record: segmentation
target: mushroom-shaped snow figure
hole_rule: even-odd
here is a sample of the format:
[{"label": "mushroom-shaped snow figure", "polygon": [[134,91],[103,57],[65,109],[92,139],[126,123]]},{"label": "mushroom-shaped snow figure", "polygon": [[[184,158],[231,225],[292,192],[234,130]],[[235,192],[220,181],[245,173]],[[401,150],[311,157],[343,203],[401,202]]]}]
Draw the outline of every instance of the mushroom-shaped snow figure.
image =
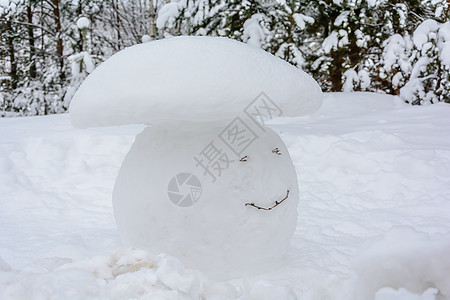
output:
[{"label": "mushroom-shaped snow figure", "polygon": [[225,38],[201,37],[179,37],[132,46],[112,56],[88,76],[73,98],[70,108],[72,124],[77,127],[107,126],[142,123],[148,125],[136,138],[120,169],[113,191],[113,207],[118,228],[125,245],[146,248],[155,254],[166,253],[177,257],[189,267],[200,269],[216,278],[225,279],[262,272],[278,264],[287,249],[296,226],[299,193],[295,169],[285,145],[275,132],[264,126],[264,121],[274,116],[300,116],[314,112],[321,104],[321,90],[315,81],[301,70],[258,48]]}]

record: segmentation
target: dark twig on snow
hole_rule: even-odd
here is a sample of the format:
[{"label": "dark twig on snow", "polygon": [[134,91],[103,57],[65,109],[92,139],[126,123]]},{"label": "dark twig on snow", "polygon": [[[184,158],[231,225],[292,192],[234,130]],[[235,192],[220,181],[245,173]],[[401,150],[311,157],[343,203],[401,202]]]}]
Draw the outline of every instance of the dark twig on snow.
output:
[{"label": "dark twig on snow", "polygon": [[246,155],[239,160],[242,162],[244,162],[248,160],[248,156]]},{"label": "dark twig on snow", "polygon": [[282,154],[278,148],[278,147],[274,149],[273,148],[272,153],[278,154],[276,155],[281,155]]},{"label": "dark twig on snow", "polygon": [[259,206],[254,203],[246,203],[245,206],[251,206],[257,208],[259,211],[259,209],[264,210],[271,210],[282,203],[284,201],[289,197],[289,194],[290,190],[288,189],[285,197],[282,199],[278,201],[275,201],[275,204],[272,206],[267,208]]}]

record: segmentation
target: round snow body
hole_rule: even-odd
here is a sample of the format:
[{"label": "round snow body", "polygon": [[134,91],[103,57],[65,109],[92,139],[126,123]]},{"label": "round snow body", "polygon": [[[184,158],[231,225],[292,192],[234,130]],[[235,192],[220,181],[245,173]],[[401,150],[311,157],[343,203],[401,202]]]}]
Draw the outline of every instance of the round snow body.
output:
[{"label": "round snow body", "polygon": [[81,29],[85,29],[89,27],[90,23],[89,19],[85,17],[81,17],[77,20],[77,24],[76,22],[78,28]]},{"label": "round snow body", "polygon": [[223,279],[252,275],[267,271],[278,265],[289,245],[296,226],[298,198],[298,186],[295,169],[285,145],[278,135],[269,128],[260,128],[245,148],[236,149],[227,130],[227,123],[221,122],[195,123],[183,121],[174,121],[145,128],[137,137],[122,165],[113,192],[113,206],[118,229],[126,246],[146,248],[153,253],[167,253],[181,259],[188,267],[202,270],[214,278]]}]

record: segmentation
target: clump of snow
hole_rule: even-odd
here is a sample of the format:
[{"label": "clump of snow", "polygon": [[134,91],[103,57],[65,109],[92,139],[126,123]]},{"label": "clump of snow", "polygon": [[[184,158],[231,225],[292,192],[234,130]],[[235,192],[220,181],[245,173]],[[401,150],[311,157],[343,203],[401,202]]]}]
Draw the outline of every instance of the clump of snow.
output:
[{"label": "clump of snow", "polygon": [[448,21],[440,26],[438,33],[439,38],[438,42],[438,46],[440,50],[440,59],[443,65],[445,65],[450,71],[450,21]]},{"label": "clump of snow", "polygon": [[208,280],[200,271],[185,268],[176,258],[165,255],[153,256],[144,251],[136,249],[118,249],[108,256],[100,256],[75,262],[65,261],[61,264],[61,258],[47,259],[48,264],[59,265],[54,268],[47,268],[35,263],[20,271],[0,272],[0,298],[7,299],[69,299],[179,299],[191,300],[202,299],[247,299],[252,300],[279,299],[296,300],[295,293],[287,287],[260,280],[253,283],[236,281],[232,283],[221,283]]},{"label": "clump of snow", "polygon": [[85,29],[89,27],[90,23],[89,19],[86,17],[81,17],[78,19],[76,24],[79,29]]},{"label": "clump of snow", "polygon": [[347,31],[341,29],[337,31],[335,30],[327,37],[326,37],[322,43],[322,47],[325,53],[330,53],[332,49],[337,50],[335,49],[341,48],[349,44],[348,35]]},{"label": "clump of snow", "polygon": [[150,36],[148,35],[143,35],[141,39],[142,43],[146,43],[151,41],[152,40]]},{"label": "clump of snow", "polygon": [[421,294],[430,288],[435,288],[444,299],[450,299],[450,277],[446,275],[450,273],[450,235],[432,238],[409,227],[403,227],[390,230],[382,237],[372,241],[360,249],[354,261],[354,266],[357,276],[356,299],[372,299],[376,292],[385,286],[397,289],[403,288],[411,292]]},{"label": "clump of snow", "polygon": [[91,55],[87,52],[83,52],[85,51],[79,53],[71,55],[68,60],[71,62],[71,68],[72,76],[74,77],[79,76],[82,72],[80,64],[81,63],[84,69],[87,73],[91,73],[95,68],[95,65]]},{"label": "clump of snow", "polygon": [[158,12],[158,16],[156,21],[156,25],[158,29],[161,29],[165,27],[170,28],[172,28],[176,19],[176,18],[179,14],[180,7],[178,2],[172,1],[174,2],[169,2],[163,5]]},{"label": "clump of snow", "polygon": [[242,40],[248,44],[251,45],[262,48],[265,43],[265,38],[267,34],[267,30],[264,25],[265,20],[265,16],[262,14],[254,14],[247,20],[245,22],[243,26],[243,31]]},{"label": "clump of snow", "polygon": [[14,14],[18,8],[20,3],[19,0],[1,0],[0,3],[0,14],[4,16],[5,17],[7,17]]},{"label": "clump of snow", "polygon": [[285,116],[306,115],[318,109],[321,103],[321,91],[314,79],[299,69],[264,51],[239,42],[224,38],[204,37],[179,37],[135,45],[114,55],[95,69],[82,84],[70,104],[71,120],[76,127],[105,126],[133,123],[150,123],[157,120],[171,120],[210,121],[220,119],[232,119],[246,108],[261,92],[265,92],[269,98],[279,106]]},{"label": "clump of snow", "polygon": [[370,35],[366,34],[362,31],[358,29],[355,31],[356,39],[357,37],[356,45],[359,47],[367,47],[368,44],[371,38]]},{"label": "clump of snow", "polygon": [[409,37],[404,37],[398,34],[395,34],[387,39],[383,44],[383,67],[385,71],[390,72],[397,66],[405,73],[408,73],[411,69],[411,64],[408,60],[408,53],[411,48],[410,41]]},{"label": "clump of snow", "polygon": [[371,82],[369,74],[366,70],[363,69],[357,72],[353,69],[348,69],[348,70],[344,72],[343,77],[344,75],[343,91],[346,92],[350,92],[354,91],[355,87],[359,86],[363,89],[365,89],[369,87]]},{"label": "clump of snow", "polygon": [[436,296],[439,291],[433,288],[428,289],[420,295],[411,292],[407,290],[402,288],[398,290],[395,290],[391,288],[384,288],[377,292],[374,300],[436,300]]},{"label": "clump of snow", "polygon": [[367,0],[367,4],[368,2],[369,7],[373,7],[377,5],[378,3],[379,5],[379,0]]},{"label": "clump of snow", "polygon": [[312,24],[316,21],[313,18],[300,13],[294,13],[293,16],[292,16],[297,26],[302,30],[304,30],[306,26],[306,24]]},{"label": "clump of snow", "polygon": [[325,38],[322,44],[322,48],[324,49],[325,53],[330,53],[332,49],[336,49],[336,48],[338,44],[338,40],[339,36],[337,31],[333,31],[329,36]]},{"label": "clump of snow", "polygon": [[346,92],[350,92],[354,90],[355,84],[356,86],[359,82],[359,78],[358,75],[356,71],[352,69],[347,69],[349,70],[345,71],[343,75],[344,77],[343,91]]},{"label": "clump of snow", "polygon": [[345,27],[348,22],[348,17],[350,12],[348,11],[343,11],[336,19],[334,22],[334,25],[337,26],[341,26]]},{"label": "clump of snow", "polygon": [[[298,189],[295,170],[283,141],[272,130],[265,128],[240,156],[228,150],[226,144],[220,142],[219,136],[229,125],[223,122],[205,123],[175,122],[156,124],[143,130],[137,137],[120,170],[113,192],[114,211],[118,228],[126,245],[147,248],[153,253],[167,253],[180,259],[186,266],[202,270],[215,278],[228,278],[261,273],[278,265],[289,246],[296,225],[298,198]],[[200,179],[201,187],[198,202],[184,204],[189,198],[181,198],[174,204],[168,196],[169,183],[175,175],[188,172]],[[287,196],[288,189],[289,193],[285,201],[270,211],[260,210],[245,204],[254,203],[262,207],[270,207]],[[218,165],[208,161],[210,157],[217,158],[221,168],[218,173]],[[182,189],[183,183],[179,183],[181,195],[186,195],[186,191]],[[246,161],[239,160],[244,156],[248,157]],[[280,154],[272,152],[277,148]]]},{"label": "clump of snow", "polygon": [[358,71],[359,84],[363,90],[369,87],[371,83],[371,81],[370,76],[368,71],[364,69]]},{"label": "clump of snow", "polygon": [[423,22],[418,26],[414,32],[413,39],[414,45],[420,50],[426,45],[428,44],[429,40],[434,38],[434,33],[432,33],[437,31],[439,27],[439,23],[434,20],[428,19]]},{"label": "clump of snow", "polygon": [[69,105],[71,100],[87,75],[92,72],[95,68],[95,64],[93,58],[88,52],[84,51],[79,53],[69,56],[69,60],[71,63],[71,83],[67,89],[66,93],[64,96],[64,104],[67,108]]}]

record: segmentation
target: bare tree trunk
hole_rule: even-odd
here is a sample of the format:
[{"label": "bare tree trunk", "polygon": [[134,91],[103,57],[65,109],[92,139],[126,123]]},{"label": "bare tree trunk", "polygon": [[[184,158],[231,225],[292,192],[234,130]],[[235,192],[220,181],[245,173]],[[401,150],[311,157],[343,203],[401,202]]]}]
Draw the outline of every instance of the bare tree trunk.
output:
[{"label": "bare tree trunk", "polygon": [[450,0],[447,0],[448,5],[446,13],[446,19],[449,20],[450,18]]},{"label": "bare tree trunk", "polygon": [[29,50],[29,55],[30,63],[29,72],[30,78],[36,78],[36,65],[35,58],[36,60],[35,53],[36,55],[35,40],[33,26],[32,27],[33,21],[33,15],[31,6],[30,2],[27,6],[27,18],[28,24],[29,24],[27,29],[28,31]]},{"label": "bare tree trunk", "polygon": [[[8,55],[6,49],[6,48],[3,44],[3,40],[2,35],[5,31],[5,29],[3,27],[6,25],[2,23],[1,25],[0,23],[0,56],[2,64],[0,66],[0,74],[6,74],[5,69],[6,71],[6,62],[5,57],[9,56]],[[9,89],[9,85],[7,85],[8,91]]]},{"label": "bare tree trunk", "polygon": [[120,16],[118,10],[118,5],[116,2],[116,0],[113,0],[112,3],[113,12],[114,12],[116,20],[116,24],[115,24],[117,35],[117,50],[120,50],[121,48],[121,43],[120,24]]},{"label": "bare tree trunk", "polygon": [[331,53],[333,60],[333,66],[330,70],[330,75],[332,86],[332,91],[337,92],[338,92],[342,91],[343,81],[342,83],[343,69],[343,57],[341,53],[337,52],[331,52]]},{"label": "bare tree trunk", "polygon": [[16,89],[17,87],[18,76],[17,75],[17,63],[15,58],[14,39],[13,35],[14,33],[12,26],[11,20],[7,20],[6,23],[6,28],[9,33],[7,36],[7,44],[10,60],[10,69],[11,85],[12,89]]},{"label": "bare tree trunk", "polygon": [[[76,41],[76,45],[78,53],[79,53],[83,52],[84,48],[83,46],[84,42],[84,36],[83,31],[87,31],[83,29],[78,29],[79,34],[79,38],[77,42]],[[83,10],[82,7],[82,3],[83,2],[79,1],[78,6],[76,11],[77,15],[77,21],[82,15]],[[82,59],[79,63],[79,69],[81,73],[83,70],[83,62]]]},{"label": "bare tree trunk", "polygon": [[[83,51],[83,35],[81,30],[78,30],[79,34],[79,39],[76,44],[77,48],[77,50],[79,53]],[[79,1],[78,6],[76,10],[77,16],[77,21],[82,15],[82,11],[83,13],[82,7],[82,3],[83,2]]]},{"label": "bare tree trunk", "polygon": [[59,66],[60,78],[61,84],[63,84],[65,80],[64,66],[63,49],[62,30],[61,25],[61,21],[59,4],[59,0],[53,0],[53,5],[54,19],[56,26],[56,33],[57,39],[56,43],[57,57]]},{"label": "bare tree trunk", "polygon": [[150,31],[149,31],[151,39],[154,40],[156,39],[156,13],[154,5],[153,0],[149,0],[149,8],[150,12],[149,16],[150,22]]}]

